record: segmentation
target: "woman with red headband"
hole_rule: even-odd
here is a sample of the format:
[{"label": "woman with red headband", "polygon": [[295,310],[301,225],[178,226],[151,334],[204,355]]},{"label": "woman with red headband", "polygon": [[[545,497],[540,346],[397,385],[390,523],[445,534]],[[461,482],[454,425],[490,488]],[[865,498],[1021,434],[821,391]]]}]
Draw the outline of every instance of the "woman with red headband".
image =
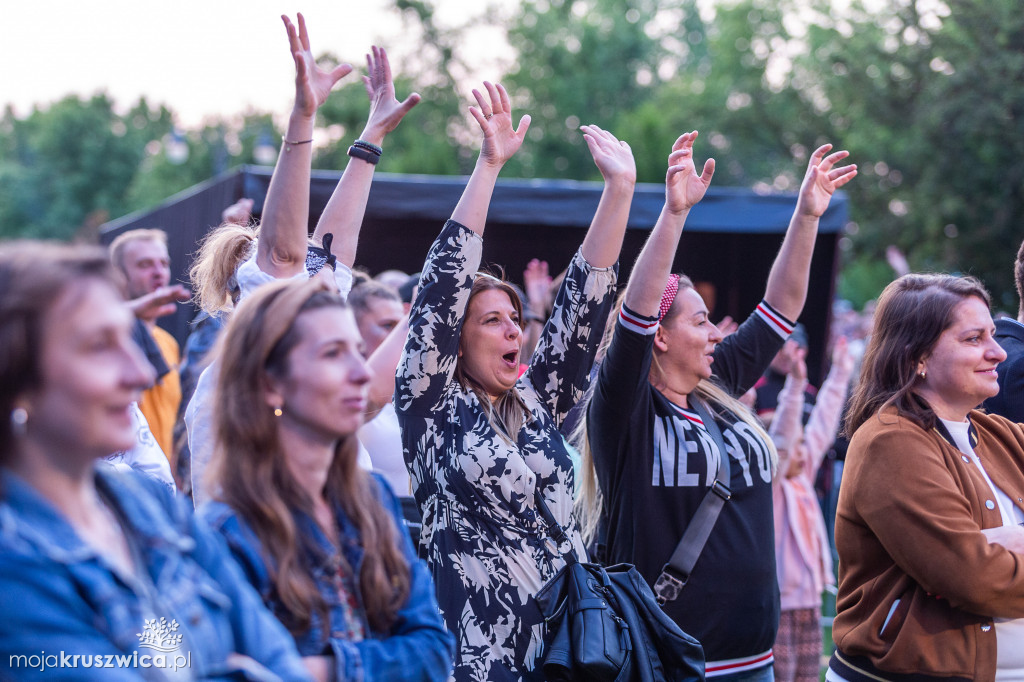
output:
[{"label": "woman with red headband", "polygon": [[[755,416],[735,399],[754,384],[790,333],[806,299],[810,263],[819,221],[836,189],[856,176],[856,166],[835,166],[849,154],[824,145],[813,153],[786,236],[771,270],[762,302],[736,332],[725,338],[709,318],[709,310],[687,277],[669,274],[686,217],[704,195],[714,171],[714,160],[708,160],[698,176],[692,157],[696,131],[679,136],[668,159],[665,206],[633,270],[609,348],[587,406],[587,415],[576,441],[584,454],[583,486],[579,503],[585,528],[592,536],[602,516],[607,520],[608,560],[635,564],[647,581],[683,587],[675,599],[658,584],[656,590],[670,599],[663,608],[685,631],[702,641],[707,661],[707,676],[723,680],[772,680],[772,647],[779,620],[779,595],[774,562],[772,479],[777,454]],[[727,486],[730,492],[688,577],[672,569],[658,581],[698,508],[715,483],[720,465],[728,465]]]}]

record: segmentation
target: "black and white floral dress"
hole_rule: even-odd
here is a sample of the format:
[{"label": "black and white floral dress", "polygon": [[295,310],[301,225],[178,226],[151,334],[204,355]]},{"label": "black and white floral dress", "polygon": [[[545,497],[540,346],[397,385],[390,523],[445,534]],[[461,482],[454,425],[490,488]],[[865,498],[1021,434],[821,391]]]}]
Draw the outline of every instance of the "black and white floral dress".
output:
[{"label": "black and white floral dress", "polygon": [[540,652],[543,630],[533,596],[563,563],[536,511],[535,494],[540,493],[562,526],[568,528],[576,551],[586,556],[573,514],[573,465],[557,426],[583,394],[612,300],[615,268],[592,268],[579,253],[573,258],[529,368],[517,381],[517,389],[532,415],[514,446],[495,432],[474,392],[463,388],[454,377],[462,321],[481,257],[482,239],[463,225],[449,220],[428,254],[411,314],[409,336],[397,377],[395,402],[415,497],[423,512],[422,544],[426,547],[442,614],[458,641],[453,680],[516,680],[538,678],[534,660]]}]

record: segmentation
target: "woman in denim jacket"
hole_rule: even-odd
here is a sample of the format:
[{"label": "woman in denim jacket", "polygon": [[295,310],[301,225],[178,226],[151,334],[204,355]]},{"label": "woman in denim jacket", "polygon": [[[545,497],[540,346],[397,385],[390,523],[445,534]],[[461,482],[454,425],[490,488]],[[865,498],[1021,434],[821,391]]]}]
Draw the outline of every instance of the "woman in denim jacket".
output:
[{"label": "woman in denim jacket", "polygon": [[215,397],[216,443],[211,468],[215,501],[202,507],[202,513],[227,539],[232,552],[263,599],[293,635],[301,654],[331,656],[337,680],[444,680],[449,674],[455,641],[444,629],[433,592],[433,584],[425,565],[416,559],[395,497],[383,480],[358,468],[355,432],[363,422],[370,376],[361,353],[362,342],[352,313],[342,299],[319,280],[277,282],[260,288],[238,306],[226,328]]},{"label": "woman in denim jacket", "polygon": [[[96,249],[25,242],[0,246],[0,408],[6,418],[0,420],[0,678],[23,677],[91,679],[160,678],[172,673],[189,678],[306,679],[310,677],[289,636],[246,583],[220,537],[195,520],[188,506],[159,483],[132,472],[119,473],[100,461],[106,454],[131,447],[135,438],[130,408],[154,376],[131,337],[132,317],[118,291],[106,253]],[[326,659],[310,660],[326,677]]]}]

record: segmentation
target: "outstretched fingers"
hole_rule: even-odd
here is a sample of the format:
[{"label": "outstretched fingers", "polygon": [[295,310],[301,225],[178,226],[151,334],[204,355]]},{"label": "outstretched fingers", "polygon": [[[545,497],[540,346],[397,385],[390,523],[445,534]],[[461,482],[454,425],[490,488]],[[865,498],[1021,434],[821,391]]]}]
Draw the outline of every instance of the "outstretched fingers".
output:
[{"label": "outstretched fingers", "polygon": [[[472,93],[478,104],[478,109],[477,109],[484,119],[490,119],[493,114],[489,103],[478,89],[473,89]],[[475,108],[471,107],[472,112]]]},{"label": "outstretched fingers", "polygon": [[842,187],[856,176],[858,172],[856,165],[850,165],[831,170],[828,175],[829,179],[833,184],[835,188]]},{"label": "outstretched fingers", "polygon": [[297,13],[298,25],[298,36],[303,50],[307,51],[311,51],[307,28],[303,14],[301,13]]},{"label": "outstretched fingers", "polygon": [[281,18],[285,26],[289,42],[290,51],[294,54],[302,51],[302,49],[295,26],[287,15],[282,15]]},{"label": "outstretched fingers", "polygon": [[714,173],[716,164],[714,158],[710,158],[705,161],[700,178],[701,182],[708,186],[710,183]]},{"label": "outstretched fingers", "polygon": [[[491,114],[498,115],[502,113],[510,112],[510,107],[505,108],[501,93],[496,85],[493,84],[485,80],[484,85],[487,90],[490,100]],[[506,103],[508,99],[506,92],[504,99]]]}]

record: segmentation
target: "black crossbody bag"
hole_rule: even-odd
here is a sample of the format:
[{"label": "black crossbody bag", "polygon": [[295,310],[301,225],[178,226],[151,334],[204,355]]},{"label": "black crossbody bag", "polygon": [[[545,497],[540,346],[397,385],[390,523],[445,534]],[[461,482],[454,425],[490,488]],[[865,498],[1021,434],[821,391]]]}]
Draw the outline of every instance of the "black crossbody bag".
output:
[{"label": "black crossbody bag", "polygon": [[542,664],[546,679],[552,682],[583,680],[597,682],[704,681],[704,654],[699,642],[684,632],[662,611],[661,606],[677,597],[686,583],[724,504],[730,497],[728,455],[720,432],[707,410],[693,400],[695,408],[719,448],[721,462],[714,482],[652,590],[632,564],[620,564],[606,568],[599,564],[580,562],[564,529],[559,525],[539,493],[536,498],[537,507],[566,564],[534,597],[547,626]]}]

